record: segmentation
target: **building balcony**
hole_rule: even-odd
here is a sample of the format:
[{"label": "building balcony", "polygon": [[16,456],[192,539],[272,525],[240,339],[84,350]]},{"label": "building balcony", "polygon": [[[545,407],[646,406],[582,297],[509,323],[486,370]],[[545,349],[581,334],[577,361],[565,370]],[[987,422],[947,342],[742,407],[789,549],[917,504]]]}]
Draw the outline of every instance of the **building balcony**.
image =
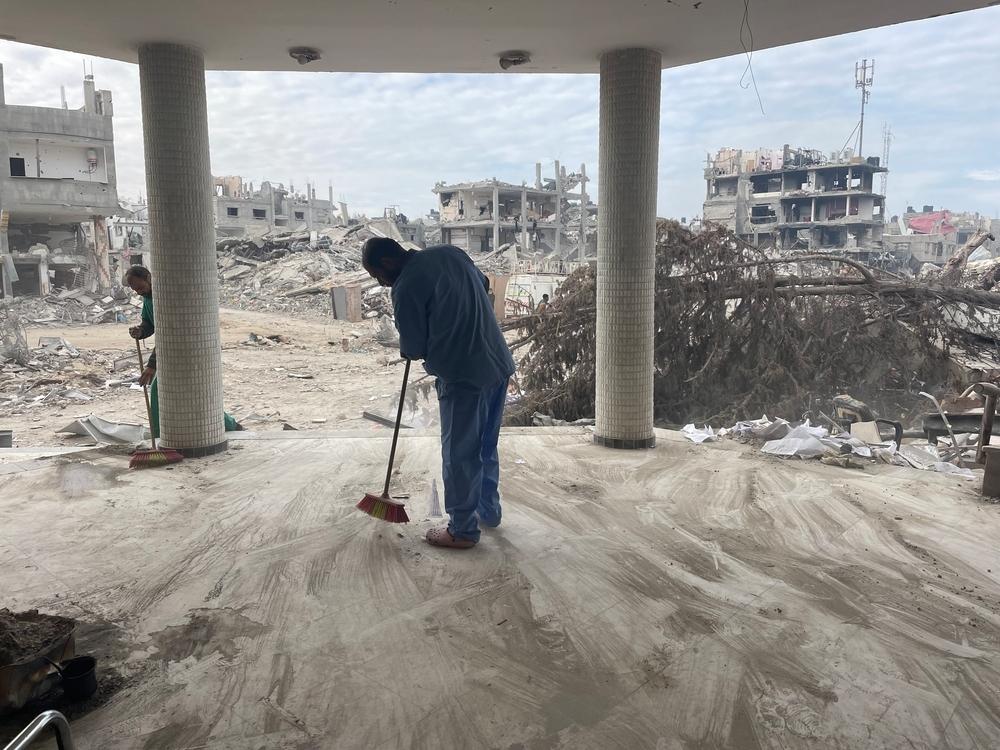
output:
[{"label": "building balcony", "polygon": [[72,220],[76,217],[120,215],[121,211],[116,190],[110,184],[79,180],[24,177],[4,180],[4,207],[9,211],[13,221],[36,219],[40,221]]},{"label": "building balcony", "polygon": [[5,131],[12,138],[34,138],[41,137],[50,138],[54,136],[75,139],[99,141],[108,146],[113,140],[113,126],[111,117],[84,111],[55,108],[14,105],[0,106],[0,131]]}]

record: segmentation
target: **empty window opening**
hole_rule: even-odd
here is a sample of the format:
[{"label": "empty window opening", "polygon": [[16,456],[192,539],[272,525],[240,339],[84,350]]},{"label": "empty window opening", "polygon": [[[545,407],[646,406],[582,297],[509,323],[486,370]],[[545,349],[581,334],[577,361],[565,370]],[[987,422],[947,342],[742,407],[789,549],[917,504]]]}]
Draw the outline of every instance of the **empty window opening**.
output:
[{"label": "empty window opening", "polygon": [[266,219],[266,209],[258,209],[254,208],[253,211],[253,219]]},{"label": "empty window opening", "polygon": [[10,167],[10,173],[11,177],[22,177],[26,176],[25,166],[25,162],[24,158],[18,157],[10,157],[9,161]]},{"label": "empty window opening", "polygon": [[765,205],[766,206],[753,206],[751,209],[751,223],[756,224],[763,224],[777,221],[777,216],[773,207]]},{"label": "empty window opening", "polygon": [[227,207],[227,215],[231,217],[235,217],[239,215],[239,209],[236,207]]},{"label": "empty window opening", "polygon": [[304,212],[300,211],[294,211],[294,216],[296,220],[303,220],[304,218]]}]

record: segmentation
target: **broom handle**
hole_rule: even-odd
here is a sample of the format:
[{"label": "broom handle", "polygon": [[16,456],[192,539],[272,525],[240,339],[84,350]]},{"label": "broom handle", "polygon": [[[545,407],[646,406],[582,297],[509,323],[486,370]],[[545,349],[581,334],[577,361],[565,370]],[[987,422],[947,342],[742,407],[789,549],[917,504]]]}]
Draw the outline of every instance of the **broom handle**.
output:
[{"label": "broom handle", "polygon": [[[153,451],[157,451],[155,435],[153,437],[151,407],[149,394],[147,386],[143,385],[144,394],[148,421],[150,425],[151,441]],[[141,348],[140,339],[135,340],[140,367],[140,377],[145,368]]]},{"label": "broom handle", "polygon": [[397,444],[398,436],[400,428],[406,390],[411,361],[410,359],[406,359],[404,372],[397,413],[387,471],[382,498],[389,498],[389,488]]}]

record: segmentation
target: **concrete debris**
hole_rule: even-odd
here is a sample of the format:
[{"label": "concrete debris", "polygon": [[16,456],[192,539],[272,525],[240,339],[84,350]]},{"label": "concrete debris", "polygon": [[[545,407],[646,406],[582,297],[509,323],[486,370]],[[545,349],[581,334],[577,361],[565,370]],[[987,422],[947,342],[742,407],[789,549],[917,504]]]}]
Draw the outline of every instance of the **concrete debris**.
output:
[{"label": "concrete debris", "polygon": [[[99,391],[122,386],[128,387],[137,381],[139,374],[137,357],[123,358],[120,352],[93,350],[80,351],[63,337],[40,337],[38,346],[18,354],[0,353],[0,406],[5,413],[20,414],[38,407],[56,405],[63,407],[76,403],[91,401]],[[115,379],[109,379],[109,374],[122,371]]]},{"label": "concrete debris", "polygon": [[361,312],[366,319],[392,315],[388,291],[378,288],[361,266],[361,254],[365,241],[373,237],[391,236],[406,247],[418,247],[402,238],[392,221],[377,219],[366,223],[326,229],[316,232],[302,232],[263,236],[259,239],[221,238],[216,245],[220,284],[220,298],[224,306],[261,311],[285,312],[304,317],[329,317],[331,313],[330,289],[340,286],[358,285],[362,288]]},{"label": "concrete debris", "polygon": [[851,425],[851,433],[837,429],[833,434],[825,427],[811,424],[808,419],[795,426],[782,419],[771,420],[765,416],[758,420],[741,421],[732,427],[715,431],[708,425],[698,428],[693,424],[686,425],[681,431],[684,436],[696,443],[709,442],[727,437],[760,446],[761,452],[781,457],[817,458],[824,464],[843,468],[864,469],[867,465],[881,463],[949,474],[965,479],[976,479],[978,475],[969,469],[955,464],[973,446],[972,435],[958,435],[958,448],[953,448],[943,438],[935,445],[924,442],[902,443],[898,448],[894,440],[883,441],[874,422],[856,422]]},{"label": "concrete debris", "polygon": [[25,365],[29,358],[29,354],[23,322],[20,316],[5,307],[0,307],[0,361],[8,360],[19,365]]},{"label": "concrete debris", "polygon": [[399,336],[393,324],[388,317],[383,317],[380,321],[376,330],[373,336],[374,340],[386,347],[394,349],[399,347]]},{"label": "concrete debris", "polygon": [[240,343],[244,346],[271,346],[279,344],[292,344],[292,338],[279,334],[261,335],[251,332],[246,340]]},{"label": "concrete debris", "polygon": [[8,310],[21,318],[24,325],[85,325],[110,322],[124,322],[131,307],[141,307],[141,300],[131,295],[129,291],[118,287],[109,295],[102,297],[88,294],[84,289],[63,289],[43,297],[18,296],[13,298]]}]

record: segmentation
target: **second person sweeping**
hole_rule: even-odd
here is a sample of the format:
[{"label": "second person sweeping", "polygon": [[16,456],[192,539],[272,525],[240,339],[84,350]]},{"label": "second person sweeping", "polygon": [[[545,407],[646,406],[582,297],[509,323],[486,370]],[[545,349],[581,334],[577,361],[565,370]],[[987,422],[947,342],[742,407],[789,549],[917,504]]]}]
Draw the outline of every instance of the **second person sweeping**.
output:
[{"label": "second person sweeping", "polygon": [[452,245],[437,245],[418,252],[404,250],[394,239],[372,238],[365,243],[362,262],[367,272],[383,286],[390,287],[402,357],[424,361],[427,372],[435,377],[440,412],[445,506],[451,520],[447,527],[428,530],[426,540],[433,545],[463,549],[473,547],[480,539],[479,522],[494,528],[500,524],[498,440],[509,379],[515,370],[512,355],[501,332],[488,295],[488,282],[467,254]]},{"label": "second person sweeping", "polygon": [[[142,266],[132,266],[125,273],[124,282],[134,292],[142,298],[140,325],[131,327],[128,332],[132,338],[139,340],[147,339],[155,334],[152,277],[148,269]],[[150,413],[149,417],[151,434],[155,438],[160,437],[159,422],[159,404],[156,374],[156,353],[154,349],[150,354],[139,380],[140,385],[149,386]],[[226,431],[243,430],[242,426],[229,413],[224,413],[223,418]]]}]

